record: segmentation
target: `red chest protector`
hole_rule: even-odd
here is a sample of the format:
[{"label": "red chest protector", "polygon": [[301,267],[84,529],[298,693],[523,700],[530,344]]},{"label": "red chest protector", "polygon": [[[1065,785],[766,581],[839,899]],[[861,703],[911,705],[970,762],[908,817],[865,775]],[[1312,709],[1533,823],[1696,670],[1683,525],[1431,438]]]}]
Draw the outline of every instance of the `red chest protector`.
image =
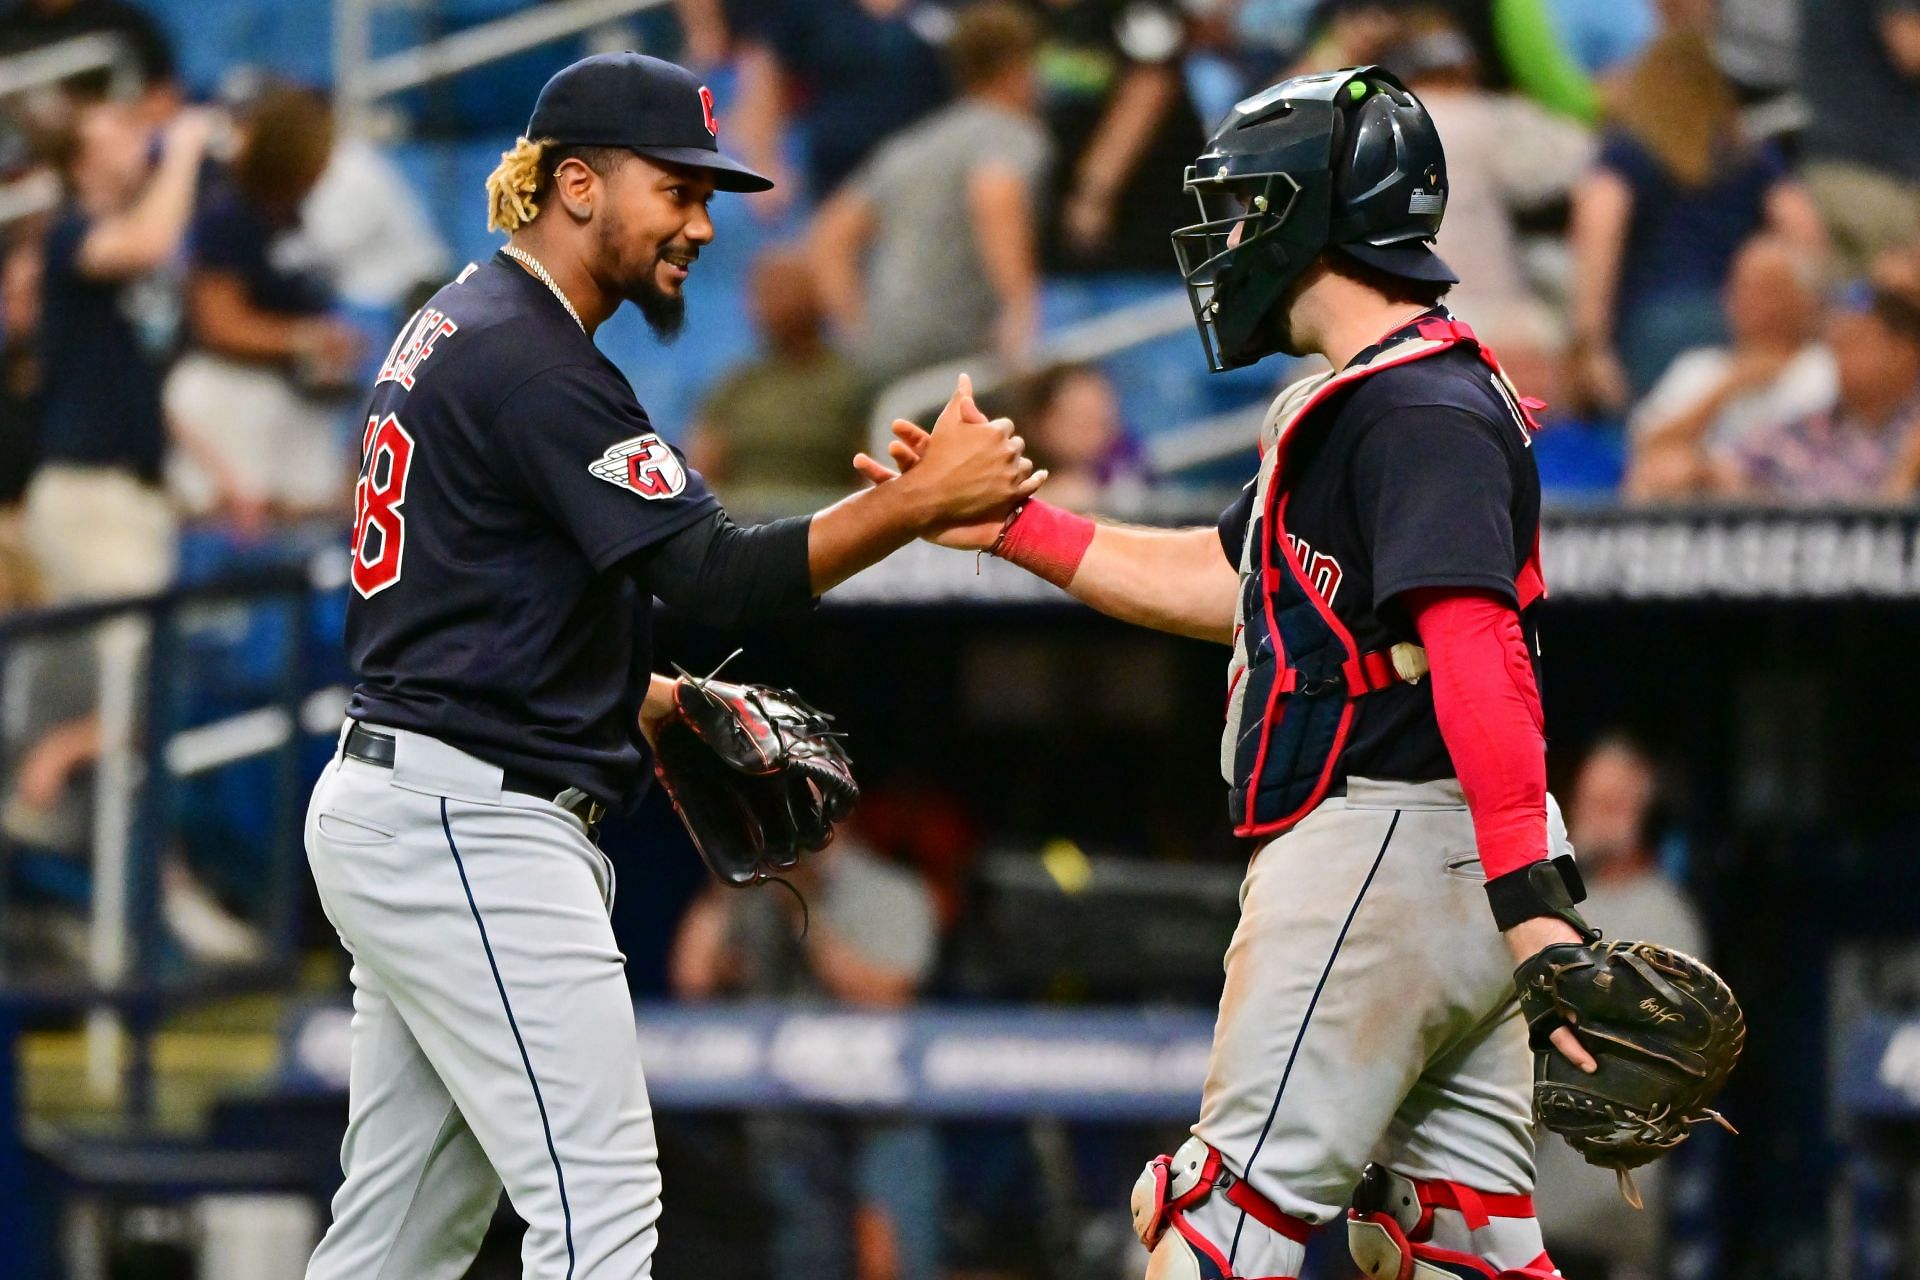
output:
[{"label": "red chest protector", "polygon": [[[1357,700],[1401,682],[1416,682],[1426,674],[1424,651],[1410,644],[1365,653],[1308,577],[1285,527],[1288,494],[1284,461],[1289,442],[1326,427],[1325,408],[1338,393],[1381,371],[1470,343],[1487,366],[1518,427],[1530,434],[1537,429],[1530,408],[1513,390],[1495,358],[1465,324],[1444,315],[1417,320],[1410,336],[1389,343],[1365,363],[1305,380],[1282,393],[1261,433],[1262,462],[1255,489],[1255,512],[1241,557],[1242,586],[1222,751],[1222,770],[1230,788],[1230,810],[1237,836],[1266,837],[1288,829],[1321,802],[1333,782],[1351,728]],[[1514,577],[1522,611],[1546,594],[1536,533],[1533,549]]]}]

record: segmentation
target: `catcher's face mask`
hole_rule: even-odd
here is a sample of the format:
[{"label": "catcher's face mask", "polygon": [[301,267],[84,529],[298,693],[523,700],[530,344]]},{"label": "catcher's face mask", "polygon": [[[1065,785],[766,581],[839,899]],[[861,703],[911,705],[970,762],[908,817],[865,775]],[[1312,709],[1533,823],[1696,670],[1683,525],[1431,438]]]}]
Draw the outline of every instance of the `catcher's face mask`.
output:
[{"label": "catcher's face mask", "polygon": [[1304,186],[1300,180],[1280,170],[1234,174],[1225,164],[1210,172],[1195,164],[1186,170],[1185,187],[1195,200],[1201,220],[1173,232],[1173,244],[1211,369],[1216,372],[1251,363],[1274,351],[1276,327],[1284,330],[1284,318],[1271,315],[1295,280],[1305,271],[1324,244],[1326,220],[1323,200],[1317,219],[1303,206]]}]

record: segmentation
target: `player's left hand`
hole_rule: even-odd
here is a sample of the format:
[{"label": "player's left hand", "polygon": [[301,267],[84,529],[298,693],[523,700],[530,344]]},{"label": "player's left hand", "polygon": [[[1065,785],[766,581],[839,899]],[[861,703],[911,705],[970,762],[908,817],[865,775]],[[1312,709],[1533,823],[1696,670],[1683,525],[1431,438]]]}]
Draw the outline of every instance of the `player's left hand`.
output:
[{"label": "player's left hand", "polygon": [[[1548,946],[1563,943],[1580,943],[1582,938],[1578,931],[1564,921],[1554,917],[1542,916],[1524,921],[1503,933],[1517,966],[1523,963]],[[1591,1074],[1597,1070],[1597,1063],[1581,1043],[1573,1028],[1563,1026],[1553,1031],[1549,1039],[1559,1052],[1582,1071]]]},{"label": "player's left hand", "polygon": [[657,749],[659,732],[677,713],[677,687],[680,680],[657,674],[652,675],[638,717],[640,729],[649,747]]}]

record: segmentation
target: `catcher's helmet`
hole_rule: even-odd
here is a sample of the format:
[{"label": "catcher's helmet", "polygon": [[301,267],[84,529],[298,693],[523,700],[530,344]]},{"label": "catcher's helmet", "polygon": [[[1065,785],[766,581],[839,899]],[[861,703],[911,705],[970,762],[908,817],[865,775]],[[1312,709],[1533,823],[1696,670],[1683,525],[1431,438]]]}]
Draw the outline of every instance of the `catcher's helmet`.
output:
[{"label": "catcher's helmet", "polygon": [[1320,253],[1331,246],[1380,271],[1415,280],[1450,283],[1457,279],[1429,247],[1441,224],[1448,190],[1444,152],[1426,108],[1392,74],[1375,65],[1293,77],[1239,102],[1217,128],[1202,155],[1186,169],[1185,186],[1200,203],[1201,221],[1173,232],[1173,241],[1213,371],[1249,364],[1281,348],[1275,306]]}]

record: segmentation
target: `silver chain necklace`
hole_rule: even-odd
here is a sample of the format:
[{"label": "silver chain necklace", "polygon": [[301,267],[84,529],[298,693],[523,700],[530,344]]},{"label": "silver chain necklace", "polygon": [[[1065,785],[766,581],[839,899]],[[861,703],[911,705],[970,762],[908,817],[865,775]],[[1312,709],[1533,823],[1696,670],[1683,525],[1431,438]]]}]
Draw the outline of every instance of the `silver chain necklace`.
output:
[{"label": "silver chain necklace", "polygon": [[585,326],[573,305],[541,262],[524,250],[512,245],[506,245],[502,250],[506,255],[525,266],[552,294],[561,304],[584,334]]}]

